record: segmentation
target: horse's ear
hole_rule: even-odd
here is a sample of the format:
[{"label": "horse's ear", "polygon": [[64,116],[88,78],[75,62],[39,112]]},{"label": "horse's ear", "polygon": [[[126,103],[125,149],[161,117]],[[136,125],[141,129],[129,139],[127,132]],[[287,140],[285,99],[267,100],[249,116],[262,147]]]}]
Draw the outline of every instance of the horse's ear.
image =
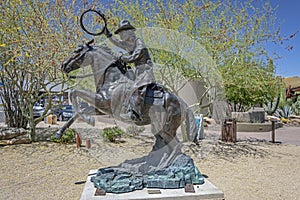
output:
[{"label": "horse's ear", "polygon": [[85,45],[90,46],[93,42],[94,44],[94,39],[92,39]]}]

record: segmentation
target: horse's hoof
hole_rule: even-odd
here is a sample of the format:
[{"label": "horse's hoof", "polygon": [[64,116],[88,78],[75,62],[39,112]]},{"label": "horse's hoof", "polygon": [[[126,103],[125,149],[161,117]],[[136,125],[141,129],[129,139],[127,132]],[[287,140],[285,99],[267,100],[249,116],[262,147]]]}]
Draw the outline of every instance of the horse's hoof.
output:
[{"label": "horse's hoof", "polygon": [[61,131],[60,130],[58,131],[54,134],[54,138],[56,139],[60,139],[62,136],[63,135]]}]

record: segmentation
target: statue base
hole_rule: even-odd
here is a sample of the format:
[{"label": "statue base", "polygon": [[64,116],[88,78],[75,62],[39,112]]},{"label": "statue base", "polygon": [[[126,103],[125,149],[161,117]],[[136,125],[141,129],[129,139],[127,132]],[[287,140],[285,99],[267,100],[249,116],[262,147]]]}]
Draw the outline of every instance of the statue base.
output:
[{"label": "statue base", "polygon": [[173,189],[167,189],[149,188],[145,188],[141,190],[136,190],[132,192],[117,194],[111,193],[107,193],[102,196],[95,196],[96,189],[91,181],[91,177],[95,175],[98,170],[90,170],[89,174],[80,200],[112,200],[110,199],[119,200],[136,200],[149,199],[153,200],[172,199],[179,200],[186,199],[184,200],[213,199],[224,199],[224,193],[217,188],[211,183],[206,179],[205,179],[203,184],[199,185],[194,185],[194,192],[185,192],[185,188]]},{"label": "statue base", "polygon": [[118,166],[116,166],[98,169],[96,176],[91,177],[91,180],[96,188],[104,190],[108,193],[115,193],[115,194],[131,192],[137,190],[141,190],[145,188],[176,189],[180,188],[184,188],[187,184],[191,184],[195,185],[204,183],[204,178],[198,169],[194,164],[193,160],[188,155],[181,153],[181,144],[177,143],[172,149],[167,144],[157,150],[153,150],[147,155],[140,158],[130,160],[126,160]]}]

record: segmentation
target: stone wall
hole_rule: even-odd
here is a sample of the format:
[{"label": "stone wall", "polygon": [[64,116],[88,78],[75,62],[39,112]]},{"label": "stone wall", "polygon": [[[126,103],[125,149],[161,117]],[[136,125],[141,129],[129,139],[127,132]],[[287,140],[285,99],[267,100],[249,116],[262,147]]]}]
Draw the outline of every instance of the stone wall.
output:
[{"label": "stone wall", "polygon": [[264,123],[266,118],[266,114],[263,108],[258,107],[254,107],[252,108],[246,112],[232,112],[232,117],[234,120],[235,118],[237,122],[254,123]]}]

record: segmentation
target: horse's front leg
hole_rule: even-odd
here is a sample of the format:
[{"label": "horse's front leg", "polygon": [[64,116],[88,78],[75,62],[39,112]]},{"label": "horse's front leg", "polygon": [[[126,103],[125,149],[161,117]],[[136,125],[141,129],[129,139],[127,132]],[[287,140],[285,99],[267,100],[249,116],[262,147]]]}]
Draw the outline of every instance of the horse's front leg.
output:
[{"label": "horse's front leg", "polygon": [[[86,122],[94,126],[95,122],[95,121],[93,117],[87,115],[93,114],[95,111],[95,107],[96,109],[105,110],[109,110],[110,108],[110,101],[106,99],[106,96],[102,94],[96,94],[88,91],[82,90],[75,90],[71,92],[71,100],[75,110],[75,113],[73,117],[63,125],[63,127],[58,130],[55,135],[56,138],[60,138],[64,133],[66,129],[70,127],[75,121],[76,119],[80,117]],[[82,110],[80,110],[78,104],[77,97],[79,97],[84,101],[92,105]]]},{"label": "horse's front leg", "polygon": [[68,128],[72,125],[79,116],[79,114],[77,113],[75,113],[72,118],[71,118],[57,131],[54,136],[56,139],[60,139],[66,130]]},{"label": "horse's front leg", "polygon": [[[71,101],[72,103],[76,114],[77,112],[80,118],[81,117],[83,121],[93,126],[95,125],[95,120],[92,116],[88,115],[84,112],[80,110],[78,101],[78,97],[79,97],[85,100],[85,101],[88,100],[90,104],[95,105],[94,100],[95,102],[94,94],[87,91],[79,90],[74,90],[70,92]],[[89,100],[92,98],[93,101]],[[93,103],[90,103],[91,102]]]},{"label": "horse's front leg", "polygon": [[[58,139],[63,135],[67,128],[69,128],[75,121],[77,119],[80,117],[80,114],[76,112],[73,116],[73,117],[68,120],[55,134],[54,137]],[[87,114],[91,113],[89,114],[92,114],[94,111],[94,107],[90,106],[86,108],[79,112],[83,112]]]},{"label": "horse's front leg", "polygon": [[[79,97],[80,98],[84,101],[88,103],[92,106],[98,110],[106,113],[111,114],[111,102],[109,98],[106,93],[102,91],[101,93],[94,93],[89,91],[81,90],[73,90],[70,95],[71,95],[71,100],[73,104],[74,101],[74,105],[73,105],[76,112],[80,114],[78,115],[87,123],[94,126],[95,125],[95,121],[93,117],[86,114],[88,113],[80,111],[79,107],[78,106],[78,102],[77,98]],[[90,110],[89,113],[91,113]]]}]

